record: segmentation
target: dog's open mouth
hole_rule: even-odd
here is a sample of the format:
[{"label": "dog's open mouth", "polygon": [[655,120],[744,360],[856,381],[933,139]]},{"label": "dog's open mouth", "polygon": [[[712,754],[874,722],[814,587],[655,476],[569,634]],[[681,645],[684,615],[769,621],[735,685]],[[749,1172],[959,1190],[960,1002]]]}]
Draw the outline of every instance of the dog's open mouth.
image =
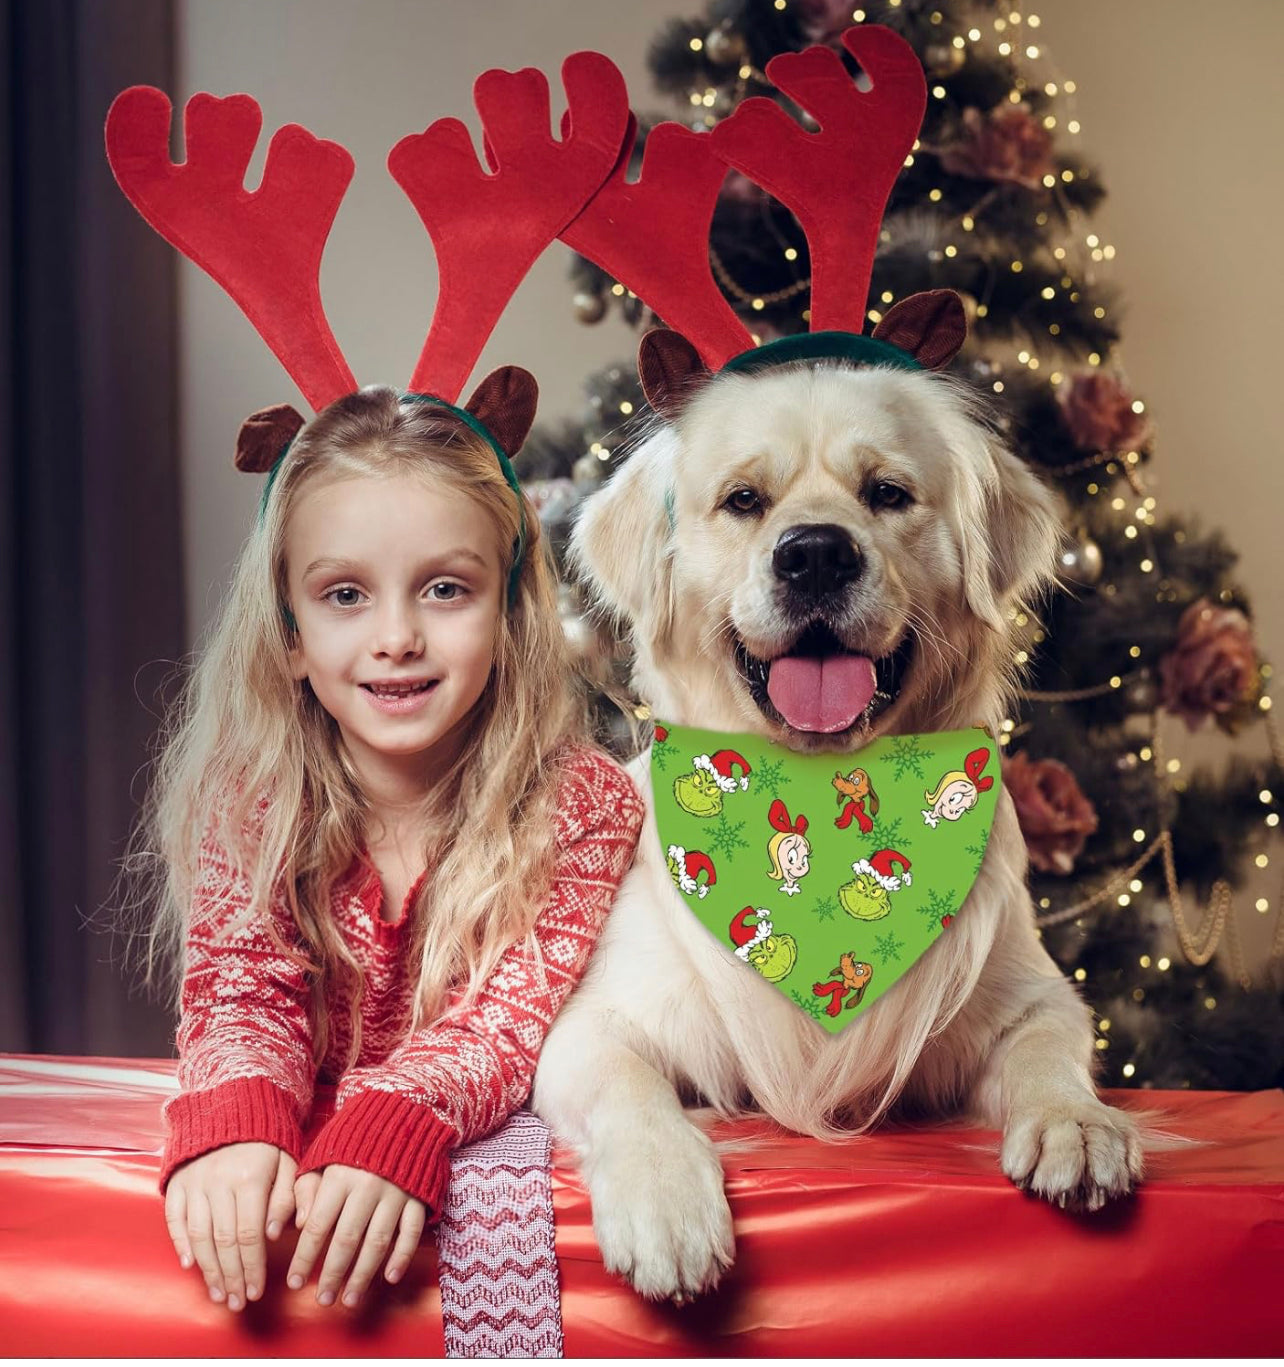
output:
[{"label": "dog's open mouth", "polygon": [[802,634],[788,652],[770,660],[754,657],[738,639],[735,650],[736,666],[748,685],[752,699],[769,720],[806,733],[837,734],[858,725],[865,730],[897,700],[913,653],[913,634],[907,631],[893,652],[876,659],[849,651],[827,627],[815,623]]}]

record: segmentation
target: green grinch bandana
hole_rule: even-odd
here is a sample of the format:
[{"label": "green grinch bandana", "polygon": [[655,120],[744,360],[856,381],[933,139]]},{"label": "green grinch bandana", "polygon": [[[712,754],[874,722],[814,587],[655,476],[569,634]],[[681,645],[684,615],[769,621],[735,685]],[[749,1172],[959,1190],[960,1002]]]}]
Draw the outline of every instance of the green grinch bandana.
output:
[{"label": "green grinch bandana", "polygon": [[659,837],[670,875],[692,912],[717,940],[830,1032],[837,1033],[892,986],[949,926],[980,871],[1001,783],[996,744],[983,729],[881,738],[853,755],[800,755],[762,738],[657,724],[650,767]]}]

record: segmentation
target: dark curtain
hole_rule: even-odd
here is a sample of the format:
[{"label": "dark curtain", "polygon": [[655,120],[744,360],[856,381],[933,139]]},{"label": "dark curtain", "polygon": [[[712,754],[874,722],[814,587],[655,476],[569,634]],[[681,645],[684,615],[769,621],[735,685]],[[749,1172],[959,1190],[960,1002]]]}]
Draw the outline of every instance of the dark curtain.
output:
[{"label": "dark curtain", "polygon": [[144,227],[114,185],[103,152],[103,122],[112,97],[128,84],[149,83],[173,91],[172,0],[0,0],[1,145],[5,163],[0,272],[0,546],[5,581],[0,589],[0,1050],[88,1054],[168,1054],[171,1031],[166,1011],[133,992],[119,966],[121,943],[86,926],[109,917],[117,868],[145,782],[149,742],[157,724],[157,686],[184,650],[176,390],[175,266],[171,250]]}]

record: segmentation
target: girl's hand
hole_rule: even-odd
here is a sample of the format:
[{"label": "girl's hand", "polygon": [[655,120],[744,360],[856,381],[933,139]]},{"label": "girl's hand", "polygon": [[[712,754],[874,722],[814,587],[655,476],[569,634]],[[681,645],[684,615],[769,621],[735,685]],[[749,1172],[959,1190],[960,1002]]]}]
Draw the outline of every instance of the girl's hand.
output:
[{"label": "girl's hand", "polygon": [[391,1247],[384,1277],[393,1284],[404,1274],[418,1245],[426,1220],[426,1206],[391,1182],[360,1169],[332,1163],[317,1173],[304,1174],[296,1184],[295,1195],[302,1232],[287,1277],[289,1287],[298,1290],[304,1285],[327,1238],[331,1241],[319,1278],[317,1301],[323,1305],[333,1304],[354,1254],[357,1260],[341,1297],[346,1306],[356,1305]]},{"label": "girl's hand", "polygon": [[294,1211],[293,1179],[298,1165],[290,1155],[268,1142],[242,1142],[222,1146],[184,1164],[173,1173],[166,1189],[165,1210],[168,1232],[184,1269],[197,1262],[204,1276],[211,1299],[237,1311],[263,1294],[266,1278],[265,1224],[267,1237],[275,1240]]}]

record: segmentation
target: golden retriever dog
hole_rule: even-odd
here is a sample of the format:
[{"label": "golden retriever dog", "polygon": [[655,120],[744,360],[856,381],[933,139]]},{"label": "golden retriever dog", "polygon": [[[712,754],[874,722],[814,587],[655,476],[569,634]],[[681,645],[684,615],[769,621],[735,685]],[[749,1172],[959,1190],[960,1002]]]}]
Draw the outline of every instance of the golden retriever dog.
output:
[{"label": "golden retriever dog", "polygon": [[[617,474],[586,502],[573,539],[574,556],[599,605],[627,623],[635,649],[634,686],[656,716],[681,725],[760,735],[798,751],[853,756],[877,736],[990,726],[996,735],[1014,689],[1010,613],[1053,579],[1061,529],[1053,496],[1004,446],[967,388],[939,373],[810,361],[752,374],[723,373],[706,381],[652,428]],[[1129,1191],[1141,1175],[1141,1150],[1133,1120],[1097,1099],[1091,1075],[1094,1052],[1090,1012],[1041,946],[1027,889],[1025,848],[1011,799],[1002,792],[982,869],[951,928],[874,1007],[832,1036],[719,945],[685,906],[666,869],[652,814],[583,980],[555,1020],[538,1064],[532,1106],[579,1153],[604,1261],[647,1297],[682,1300],[713,1287],[734,1259],[733,1225],[715,1145],[684,1111],[684,1100],[728,1117],[759,1110],[791,1130],[829,1140],[867,1130],[885,1116],[959,1117],[1002,1130],[1000,1167],[1017,1186],[1064,1206],[1093,1209]],[[794,726],[773,701],[772,667],[792,654],[832,661],[861,656],[874,662],[878,689],[856,715]],[[647,753],[630,770],[650,801]]]}]

